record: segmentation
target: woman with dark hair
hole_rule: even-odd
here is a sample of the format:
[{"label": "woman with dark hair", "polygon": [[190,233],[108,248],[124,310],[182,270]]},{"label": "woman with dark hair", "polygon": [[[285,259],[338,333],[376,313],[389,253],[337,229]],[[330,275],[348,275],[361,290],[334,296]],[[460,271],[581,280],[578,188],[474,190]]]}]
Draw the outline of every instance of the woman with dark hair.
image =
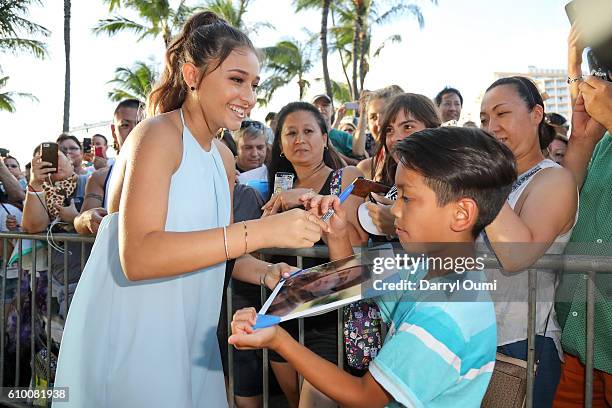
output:
[{"label": "woman with dark hair", "polygon": [[[219,317],[226,261],[265,247],[307,247],[318,241],[325,224],[307,212],[297,209],[261,220],[253,220],[232,224],[231,216],[235,166],[232,154],[215,136],[220,127],[236,131],[254,103],[260,68],[257,51],[247,36],[211,12],[200,12],[188,19],[181,32],[170,44],[166,52],[166,66],[160,82],[149,96],[149,118],[138,124],[123,145],[111,181],[108,215],[101,223],[94,248],[77,288],[61,343],[55,387],[70,387],[70,400],[60,406],[91,407],[223,407],[227,402],[216,331]],[[259,278],[254,272],[251,276],[255,284]]]},{"label": "woman with dark hair", "polygon": [[18,161],[14,156],[8,156],[3,159],[4,164],[12,175],[16,178],[23,190],[27,190],[27,181],[22,171],[21,170],[20,165]]},{"label": "woman with dark hair", "polygon": [[58,143],[60,150],[69,158],[73,165],[75,173],[78,175],[89,175],[94,171],[93,167],[87,168],[84,167],[84,158],[82,146],[78,138],[72,135],[63,133],[57,138],[56,143]]},{"label": "woman with dark hair", "polygon": [[[395,96],[389,103],[383,113],[380,129],[380,138],[374,156],[370,160],[371,164],[363,168],[361,163],[357,167],[371,171],[365,175],[374,180],[390,186],[394,184],[397,163],[391,152],[395,144],[414,133],[427,128],[438,128],[441,123],[438,112],[430,99],[423,95],[410,93],[404,93]],[[372,233],[380,233],[377,235],[395,236],[394,218],[390,211],[390,202],[380,198],[378,203],[369,202],[365,204],[369,216],[377,231],[367,228]],[[364,219],[363,224],[369,221]],[[360,215],[360,221],[364,218]]]},{"label": "woman with dark hair", "polygon": [[[359,100],[359,116],[358,123],[353,138],[353,155],[362,156],[372,155],[380,141],[381,123],[383,113],[388,102],[395,96],[404,92],[398,85],[392,85],[372,92],[363,90]],[[367,177],[369,175],[372,162],[370,158],[362,160],[357,166]],[[368,129],[370,133],[366,133],[366,124]]]},{"label": "woman with dark hair", "polygon": [[[302,205],[302,200],[305,196],[317,194],[327,195],[332,194],[338,195],[356,178],[363,174],[354,166],[342,167],[340,158],[330,144],[327,134],[328,130],[324,118],[314,105],[302,102],[294,102],[284,106],[276,116],[277,123],[269,168],[269,191],[273,191],[275,174],[279,172],[286,172],[295,175],[294,188],[273,195],[264,207],[264,216],[291,209]],[[306,319],[305,324],[305,344],[318,354],[332,362],[337,364],[337,312],[332,312]],[[318,400],[318,393],[306,382],[300,392],[297,387],[297,378],[294,369],[290,366],[277,354],[271,353],[272,367],[280,384],[288,398],[291,406],[313,403]],[[367,235],[359,226],[357,219],[357,208],[362,200],[355,196],[349,196],[343,205],[346,209],[348,215],[351,241],[352,245],[360,245],[367,240]],[[304,258],[302,267],[307,268],[326,262],[320,259]],[[296,265],[296,258],[274,258],[275,262],[285,262],[291,265]],[[297,337],[297,323],[293,321],[287,324],[288,330]]]},{"label": "woman with dark hair", "polygon": [[[493,270],[489,272],[489,280],[497,280],[497,290],[491,294],[495,304],[498,332],[498,351],[515,358],[527,360],[528,275],[525,270],[544,254],[561,254],[569,239],[577,216],[578,192],[572,173],[551,160],[543,158],[541,142],[547,135],[549,126],[545,121],[544,104],[541,96],[533,82],[527,78],[516,76],[498,79],[487,90],[482,101],[480,115],[482,128],[493,134],[496,139],[508,146],[513,153],[517,164],[518,179],[513,185],[508,199],[496,219],[485,229],[486,237],[505,271]],[[536,358],[538,365],[536,374],[533,405],[540,407],[551,407],[560,375],[562,351],[560,341],[561,332],[553,306],[556,283],[556,274],[549,271],[538,271],[536,325]]]}]

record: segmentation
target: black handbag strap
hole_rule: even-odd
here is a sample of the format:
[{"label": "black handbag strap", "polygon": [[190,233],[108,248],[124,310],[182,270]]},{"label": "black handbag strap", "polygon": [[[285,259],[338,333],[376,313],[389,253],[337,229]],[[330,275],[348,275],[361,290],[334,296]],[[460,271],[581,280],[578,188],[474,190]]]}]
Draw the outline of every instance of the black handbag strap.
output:
[{"label": "black handbag strap", "polygon": [[[544,340],[545,342],[548,325],[551,315],[554,308],[554,299],[552,300],[549,312],[546,319],[545,325],[545,329],[543,334]],[[538,356],[535,361],[537,365],[538,364],[543,350],[543,346],[542,346],[539,351],[539,356]],[[555,273],[555,279],[553,284],[553,288],[556,288],[558,279],[558,275],[559,274]],[[536,300],[536,313],[537,311],[537,298]],[[537,320],[537,312],[536,314],[536,322]],[[536,335],[537,337],[537,332]]]}]

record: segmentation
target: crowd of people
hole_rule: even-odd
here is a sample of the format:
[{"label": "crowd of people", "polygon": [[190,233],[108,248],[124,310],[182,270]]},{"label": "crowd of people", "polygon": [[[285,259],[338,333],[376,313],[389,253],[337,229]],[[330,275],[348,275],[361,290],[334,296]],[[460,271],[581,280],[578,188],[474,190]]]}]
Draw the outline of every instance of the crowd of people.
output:
[{"label": "crowd of people", "polygon": [[[474,122],[460,123],[463,98],[459,90],[445,86],[433,99],[392,85],[363,93],[357,102],[335,107],[333,95],[319,94],[309,102],[289,102],[278,112],[269,112],[263,123],[250,118],[261,68],[257,51],[247,36],[208,11],[192,16],[168,48],[164,73],[146,102],[127,98],[115,107],[109,137],[97,133],[86,143],[67,133],[40,143],[24,167],[6,150],[0,164],[1,201],[0,232],[46,233],[51,263],[26,272],[20,281],[14,259],[29,255],[26,247],[7,239],[5,266],[5,362],[17,359],[16,341],[29,346],[31,337],[43,337],[48,320],[30,322],[31,314],[17,311],[35,307],[40,317],[47,315],[47,283],[51,280],[51,310],[63,333],[54,338],[55,350],[45,350],[46,341],[37,341],[35,353],[59,354],[54,385],[70,387],[70,401],[56,406],[226,406],[228,375],[227,343],[234,344],[234,403],[241,408],[262,406],[262,357],[258,348],[269,348],[272,371],[290,406],[480,406],[494,371],[496,353],[527,361],[527,269],[544,254],[573,253],[568,243],[599,243],[580,247],[583,255],[612,255],[606,243],[612,242],[612,193],[612,83],[581,74],[583,45],[574,26],[568,44],[568,71],[573,110],[571,119],[545,110],[542,95],[532,80],[518,76],[499,79],[487,87],[481,104],[479,129]],[[303,269],[352,255],[354,247],[383,242],[399,243],[408,251],[416,247],[430,255],[467,256],[439,243],[485,244],[504,268],[482,272],[498,286],[489,298],[475,302],[433,302],[403,294],[398,297],[363,300],[343,307],[343,330],[339,330],[336,311],[304,319],[304,345],[298,343],[298,325],[294,320],[271,328],[253,330],[260,304],[260,284],[271,289],[298,266],[296,257],[261,255],[259,249],[328,246],[330,259],[303,258]],[[586,284],[581,276],[538,270],[535,353],[537,364],[533,397],[535,407],[572,407],[584,404]],[[605,295],[595,305],[594,399],[602,406],[612,406],[612,316]],[[388,195],[351,196],[341,205],[337,197],[359,176],[393,187]],[[95,246],[54,242],[54,232],[97,236]],[[232,333],[228,333],[225,294],[230,279],[234,279]],[[58,144],[57,167],[41,158],[44,143]],[[430,281],[447,279],[443,270],[431,270],[424,273]],[[5,383],[27,385],[27,368],[19,379],[5,375]],[[278,190],[277,174],[290,175],[291,186]],[[611,287],[604,275],[595,281],[601,294]],[[31,306],[30,274],[35,274],[38,289]],[[338,336],[343,337],[344,361],[338,361]],[[327,223],[320,218],[332,207],[335,213]],[[109,141],[117,157],[108,158]],[[81,257],[89,260],[81,271]]]}]

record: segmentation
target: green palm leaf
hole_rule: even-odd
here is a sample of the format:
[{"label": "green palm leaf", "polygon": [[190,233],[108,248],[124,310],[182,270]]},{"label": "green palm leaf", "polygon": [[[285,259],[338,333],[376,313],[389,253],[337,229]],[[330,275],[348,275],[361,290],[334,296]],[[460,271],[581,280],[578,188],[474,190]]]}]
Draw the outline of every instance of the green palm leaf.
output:
[{"label": "green palm leaf", "polygon": [[0,38],[0,50],[16,55],[20,52],[25,52],[38,58],[43,59],[47,57],[48,55],[46,44],[41,41],[37,40],[18,38]]},{"label": "green palm leaf", "polygon": [[[33,95],[28,93],[14,92],[0,92],[0,111],[7,111],[11,113],[15,111],[15,104],[14,97],[26,98],[35,101],[39,100]],[[0,77],[0,91],[6,86],[10,76]]]},{"label": "green palm leaf", "polygon": [[130,98],[145,100],[150,92],[157,77],[157,71],[153,66],[141,61],[137,61],[132,68],[122,67],[116,68],[114,78],[106,83],[116,85],[108,94],[109,99],[113,101],[119,101],[123,99]]},{"label": "green palm leaf", "polygon": [[151,30],[151,27],[147,27],[141,24],[121,16],[115,16],[107,19],[99,20],[97,24],[92,31],[96,34],[107,34],[111,36],[123,31],[131,31],[137,34],[143,35]]},{"label": "green palm leaf", "polygon": [[39,5],[42,3],[37,0],[0,0],[0,53],[7,52],[14,54],[21,52],[27,53],[41,59],[47,56],[47,52],[46,45],[40,40],[32,38],[38,36],[47,37],[51,34],[48,29],[27,19],[28,8],[32,5]]}]

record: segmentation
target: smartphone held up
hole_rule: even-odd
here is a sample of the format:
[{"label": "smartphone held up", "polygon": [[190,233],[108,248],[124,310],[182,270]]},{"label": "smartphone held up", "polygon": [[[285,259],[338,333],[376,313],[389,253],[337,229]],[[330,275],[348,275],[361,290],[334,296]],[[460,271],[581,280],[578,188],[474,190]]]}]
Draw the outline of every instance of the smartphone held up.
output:
[{"label": "smartphone held up", "polygon": [[40,152],[42,161],[45,162],[51,163],[50,167],[56,170],[52,172],[57,174],[58,162],[58,145],[59,144],[55,143],[46,142],[41,144]]}]

